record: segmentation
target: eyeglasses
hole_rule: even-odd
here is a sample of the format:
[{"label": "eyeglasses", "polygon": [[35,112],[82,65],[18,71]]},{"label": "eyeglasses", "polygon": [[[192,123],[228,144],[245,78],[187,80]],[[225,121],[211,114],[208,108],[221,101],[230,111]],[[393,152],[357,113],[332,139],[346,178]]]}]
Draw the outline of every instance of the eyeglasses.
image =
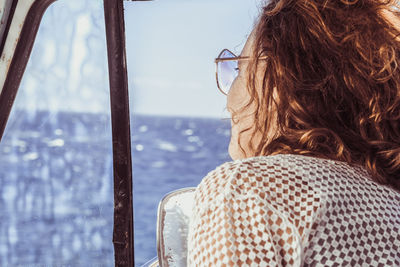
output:
[{"label": "eyeglasses", "polygon": [[[234,53],[227,49],[223,49],[215,60],[216,66],[216,76],[217,86],[220,91],[225,95],[227,95],[230,89],[233,82],[236,78],[239,72],[238,63],[239,60],[247,60],[251,58],[247,56],[245,57],[236,56]],[[263,56],[258,59],[267,59]]]}]

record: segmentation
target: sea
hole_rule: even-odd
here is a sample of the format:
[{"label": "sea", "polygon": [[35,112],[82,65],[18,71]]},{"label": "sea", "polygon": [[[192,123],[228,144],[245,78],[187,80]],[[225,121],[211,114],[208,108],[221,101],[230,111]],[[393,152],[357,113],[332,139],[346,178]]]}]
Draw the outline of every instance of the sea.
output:
[{"label": "sea", "polygon": [[[109,114],[76,113],[41,111],[33,113],[18,109],[13,116],[18,118],[9,122],[0,145],[0,266],[41,267],[56,266],[114,266],[114,253],[112,241],[113,221],[113,184],[111,126]],[[157,255],[156,248],[156,233],[157,205],[164,195],[179,188],[196,186],[206,174],[230,159],[227,153],[230,133],[229,121],[225,119],[173,117],[136,115],[131,117],[131,128],[134,207],[135,266],[140,266]]]}]

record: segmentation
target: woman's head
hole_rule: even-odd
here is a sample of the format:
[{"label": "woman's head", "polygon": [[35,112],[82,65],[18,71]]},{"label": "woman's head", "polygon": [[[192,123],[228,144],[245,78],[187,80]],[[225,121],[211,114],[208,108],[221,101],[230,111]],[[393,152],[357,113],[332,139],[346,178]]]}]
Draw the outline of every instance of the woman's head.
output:
[{"label": "woman's head", "polygon": [[[350,2],[337,0],[271,0],[263,9],[261,16],[242,53],[252,58],[241,62],[239,77],[234,81],[228,100],[228,108],[232,113],[233,121],[230,155],[235,158],[282,153],[290,153],[310,155],[344,161],[365,166],[379,182],[400,186],[400,29],[395,27],[400,25],[400,15],[392,2],[381,2],[374,0],[355,0]],[[267,56],[265,60],[258,59]]]}]

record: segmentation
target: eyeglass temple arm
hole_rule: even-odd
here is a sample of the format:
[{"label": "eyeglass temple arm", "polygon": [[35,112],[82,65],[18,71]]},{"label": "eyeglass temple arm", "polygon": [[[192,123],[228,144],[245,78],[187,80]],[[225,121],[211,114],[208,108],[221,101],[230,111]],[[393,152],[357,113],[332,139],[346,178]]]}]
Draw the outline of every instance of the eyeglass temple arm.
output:
[{"label": "eyeglass temple arm", "polygon": [[[217,58],[215,59],[215,63],[226,61],[244,60],[247,60],[251,58],[252,57],[247,56],[245,57],[240,57],[224,58]],[[265,56],[262,56],[258,58],[256,59],[266,59],[269,57]]]}]

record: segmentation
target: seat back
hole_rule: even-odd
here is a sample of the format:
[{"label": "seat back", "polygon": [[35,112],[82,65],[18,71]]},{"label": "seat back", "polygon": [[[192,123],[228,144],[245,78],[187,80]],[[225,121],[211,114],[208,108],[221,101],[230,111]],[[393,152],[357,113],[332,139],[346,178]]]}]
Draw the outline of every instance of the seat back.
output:
[{"label": "seat back", "polygon": [[186,266],[187,252],[187,241],[189,221],[192,213],[195,188],[184,188],[172,192],[166,195],[161,201],[158,209],[157,232],[157,245],[159,264],[160,267],[171,267]]}]

